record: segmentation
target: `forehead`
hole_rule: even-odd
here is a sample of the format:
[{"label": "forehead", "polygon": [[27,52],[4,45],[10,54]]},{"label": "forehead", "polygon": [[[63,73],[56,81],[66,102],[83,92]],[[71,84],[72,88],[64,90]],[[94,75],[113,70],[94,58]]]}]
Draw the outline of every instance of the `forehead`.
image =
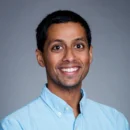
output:
[{"label": "forehead", "polygon": [[74,39],[80,37],[86,37],[86,33],[84,27],[81,26],[80,23],[70,22],[66,22],[68,23],[63,23],[53,24],[48,28],[47,35],[47,39],[53,39],[58,38],[66,40],[69,39],[69,40]]}]

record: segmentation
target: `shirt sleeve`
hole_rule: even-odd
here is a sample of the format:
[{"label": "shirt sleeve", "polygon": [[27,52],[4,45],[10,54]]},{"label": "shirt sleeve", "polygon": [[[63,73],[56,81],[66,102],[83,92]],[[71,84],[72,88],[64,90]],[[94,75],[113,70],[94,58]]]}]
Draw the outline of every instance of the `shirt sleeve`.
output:
[{"label": "shirt sleeve", "polygon": [[1,121],[0,124],[0,130],[23,130],[22,126],[20,124],[17,120],[13,119],[5,119]]}]

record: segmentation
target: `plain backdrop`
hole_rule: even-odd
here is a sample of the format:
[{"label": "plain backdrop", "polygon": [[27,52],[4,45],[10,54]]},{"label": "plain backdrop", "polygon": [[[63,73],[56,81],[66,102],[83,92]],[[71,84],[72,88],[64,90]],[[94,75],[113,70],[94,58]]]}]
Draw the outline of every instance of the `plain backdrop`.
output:
[{"label": "plain backdrop", "polygon": [[56,10],[61,9],[68,9],[77,12],[87,20],[91,28],[92,32],[92,41],[94,58],[91,66],[90,71],[86,79],[84,80],[83,85],[88,97],[96,101],[110,106],[115,108],[126,116],[130,123],[130,0],[0,0],[0,119],[1,119],[25,105],[40,95],[42,88],[46,82],[46,78],[45,69],[41,68],[37,63],[35,55],[36,43],[35,34],[35,30],[40,21],[49,13]]}]

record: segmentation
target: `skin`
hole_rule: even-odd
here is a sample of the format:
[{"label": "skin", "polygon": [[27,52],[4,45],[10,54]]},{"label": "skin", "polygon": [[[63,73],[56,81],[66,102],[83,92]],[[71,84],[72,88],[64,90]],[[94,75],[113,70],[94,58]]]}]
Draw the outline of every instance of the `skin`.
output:
[{"label": "skin", "polygon": [[89,49],[86,34],[86,33],[84,29],[79,23],[69,22],[68,23],[52,24],[48,29],[47,35],[47,39],[44,46],[44,51],[42,52],[37,49],[36,52],[37,62],[38,60],[39,65],[46,68],[48,84],[48,88],[51,92],[55,94],[61,98],[65,101],[72,107],[75,117],[79,114],[79,102],[81,98],[81,95],[80,90],[82,86],[82,81],[86,76],[89,70],[90,65],[92,61],[92,45]]}]

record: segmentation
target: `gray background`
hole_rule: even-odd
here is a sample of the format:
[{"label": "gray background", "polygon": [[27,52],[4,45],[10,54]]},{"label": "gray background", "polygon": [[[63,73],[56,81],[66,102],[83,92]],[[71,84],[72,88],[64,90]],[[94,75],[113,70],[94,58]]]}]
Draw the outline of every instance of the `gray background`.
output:
[{"label": "gray background", "polygon": [[94,57],[88,77],[84,81],[83,85],[87,93],[88,97],[96,101],[113,107],[122,112],[127,118],[130,122],[130,68],[130,25],[130,0],[63,0],[9,0],[1,0],[0,3],[0,119],[25,105],[37,97],[40,93],[43,86],[46,81],[45,70],[38,65],[35,57],[36,42],[35,37],[35,29],[44,16],[49,13],[55,10],[60,9],[70,9],[82,15],[88,22],[92,30],[93,41],[92,42],[94,49]]}]

